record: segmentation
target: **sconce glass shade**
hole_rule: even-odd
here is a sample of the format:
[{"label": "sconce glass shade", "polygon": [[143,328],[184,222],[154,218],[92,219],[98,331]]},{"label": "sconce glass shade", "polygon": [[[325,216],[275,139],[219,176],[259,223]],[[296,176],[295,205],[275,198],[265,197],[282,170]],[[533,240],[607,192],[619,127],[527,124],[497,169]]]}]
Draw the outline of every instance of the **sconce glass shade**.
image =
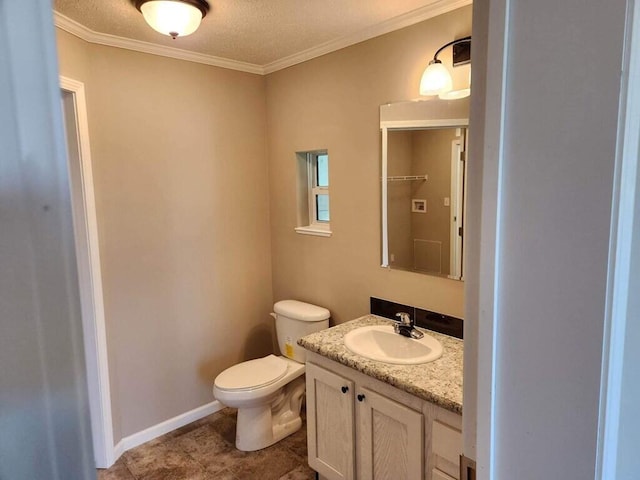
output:
[{"label": "sconce glass shade", "polygon": [[440,99],[445,100],[454,100],[464,98],[470,96],[471,76],[471,70],[469,70],[468,85],[470,87],[453,90],[443,92],[438,95]]},{"label": "sconce glass shade", "polygon": [[432,95],[436,95],[452,90],[452,79],[450,74],[446,67],[438,60],[432,60],[424,72],[421,78],[419,91],[421,95],[427,96]]},{"label": "sconce glass shade", "polygon": [[191,34],[197,30],[206,11],[201,9],[190,3],[178,0],[149,0],[151,1],[139,2],[139,9],[142,13],[147,23],[156,31],[174,38]]}]

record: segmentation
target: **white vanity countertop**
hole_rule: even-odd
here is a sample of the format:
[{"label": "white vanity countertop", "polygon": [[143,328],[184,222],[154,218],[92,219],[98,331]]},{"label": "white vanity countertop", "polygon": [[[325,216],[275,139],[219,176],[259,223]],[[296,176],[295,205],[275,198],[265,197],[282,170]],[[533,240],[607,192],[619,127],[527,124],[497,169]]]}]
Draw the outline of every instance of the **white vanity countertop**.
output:
[{"label": "white vanity countertop", "polygon": [[429,363],[414,365],[396,365],[370,360],[351,352],[345,347],[343,339],[347,332],[363,326],[393,324],[393,321],[373,315],[366,315],[352,321],[305,336],[297,342],[306,349],[345,365],[406,392],[456,413],[462,413],[463,381],[463,341],[453,337],[426,330],[428,334],[440,341],[443,347],[443,355],[439,359]]}]

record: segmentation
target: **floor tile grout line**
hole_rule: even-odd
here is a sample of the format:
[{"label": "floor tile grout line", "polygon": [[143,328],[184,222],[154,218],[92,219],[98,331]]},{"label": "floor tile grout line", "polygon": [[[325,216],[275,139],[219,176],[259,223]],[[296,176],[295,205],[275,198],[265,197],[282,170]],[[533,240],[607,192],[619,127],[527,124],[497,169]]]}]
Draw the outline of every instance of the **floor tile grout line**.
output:
[{"label": "floor tile grout line", "polygon": [[132,472],[128,465],[126,461],[124,458],[123,463],[126,469],[134,480],[139,480],[137,476]]},{"label": "floor tile grout line", "polygon": [[[183,453],[187,455],[192,461],[200,467],[207,478],[210,476],[210,473],[206,467],[206,466],[201,463],[189,452],[184,448],[180,442],[175,442],[179,449],[181,449]],[[181,437],[192,432],[188,432],[183,434],[176,437],[175,438],[176,440]],[[203,426],[197,427],[199,428],[203,428],[206,424],[201,425]],[[198,429],[194,429],[193,431],[194,431]]]},{"label": "floor tile grout line", "polygon": [[138,476],[133,472],[129,465],[127,454],[127,452],[124,452],[121,458],[122,458],[124,466],[133,478],[135,480],[140,480]]}]

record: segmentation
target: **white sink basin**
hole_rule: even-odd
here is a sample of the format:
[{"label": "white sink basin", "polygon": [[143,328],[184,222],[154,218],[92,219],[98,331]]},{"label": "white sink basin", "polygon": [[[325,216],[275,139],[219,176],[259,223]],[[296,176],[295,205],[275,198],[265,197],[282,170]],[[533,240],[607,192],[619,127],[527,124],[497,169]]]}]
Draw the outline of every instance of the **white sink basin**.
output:
[{"label": "white sink basin", "polygon": [[436,360],[442,355],[443,349],[439,341],[425,333],[423,338],[419,339],[408,338],[394,332],[393,325],[376,325],[357,328],[347,333],[344,338],[344,343],[348,350],[354,353],[373,360],[394,364],[417,364],[426,363]]}]

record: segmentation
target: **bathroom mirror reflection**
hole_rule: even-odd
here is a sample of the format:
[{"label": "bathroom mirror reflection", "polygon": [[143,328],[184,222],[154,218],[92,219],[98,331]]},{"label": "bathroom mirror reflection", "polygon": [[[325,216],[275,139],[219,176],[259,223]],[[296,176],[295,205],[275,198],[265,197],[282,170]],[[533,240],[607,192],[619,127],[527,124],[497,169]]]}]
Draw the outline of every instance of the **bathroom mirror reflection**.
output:
[{"label": "bathroom mirror reflection", "polygon": [[462,257],[464,229],[466,158],[468,131],[468,100],[445,101],[431,100],[420,102],[406,102],[381,106],[382,155],[382,203],[383,237],[382,266],[460,280],[464,278]]}]

